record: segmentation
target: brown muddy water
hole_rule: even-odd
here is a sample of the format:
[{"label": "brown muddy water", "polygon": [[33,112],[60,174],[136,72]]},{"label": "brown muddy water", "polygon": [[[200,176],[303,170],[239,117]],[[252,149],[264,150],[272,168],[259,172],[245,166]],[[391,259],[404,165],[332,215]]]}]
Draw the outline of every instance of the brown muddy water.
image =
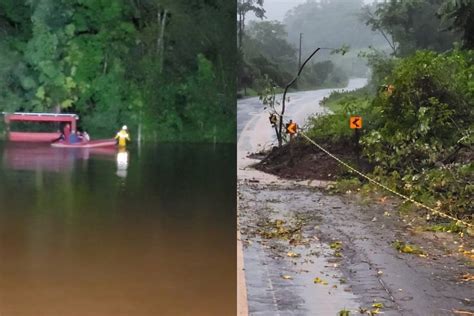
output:
[{"label": "brown muddy water", "polygon": [[235,315],[236,295],[235,216],[236,176],[235,145],[161,145],[132,148],[127,152],[96,150],[87,151],[0,143],[0,316],[27,316],[188,315]]}]

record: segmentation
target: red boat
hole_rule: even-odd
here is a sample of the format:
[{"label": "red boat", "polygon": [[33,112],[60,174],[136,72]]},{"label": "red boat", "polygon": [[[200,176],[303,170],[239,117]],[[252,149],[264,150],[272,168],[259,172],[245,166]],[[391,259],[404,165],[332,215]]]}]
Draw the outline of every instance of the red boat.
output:
[{"label": "red boat", "polygon": [[61,148],[91,148],[104,147],[115,146],[116,144],[116,140],[114,139],[101,139],[103,140],[98,140],[84,141],[76,143],[67,143],[63,141],[59,142],[52,143],[51,146]]},{"label": "red boat", "polygon": [[54,123],[63,124],[69,124],[72,131],[76,131],[77,125],[77,120],[79,120],[79,116],[75,114],[42,113],[23,113],[17,112],[15,113],[4,113],[4,118],[7,128],[7,140],[15,142],[50,142],[52,147],[71,148],[86,148],[109,147],[115,146],[116,143],[114,139],[105,139],[86,141],[85,140],[75,143],[71,143],[64,141],[52,142],[60,138],[61,134],[58,127],[58,132],[25,132],[11,131],[11,122],[44,123]]}]

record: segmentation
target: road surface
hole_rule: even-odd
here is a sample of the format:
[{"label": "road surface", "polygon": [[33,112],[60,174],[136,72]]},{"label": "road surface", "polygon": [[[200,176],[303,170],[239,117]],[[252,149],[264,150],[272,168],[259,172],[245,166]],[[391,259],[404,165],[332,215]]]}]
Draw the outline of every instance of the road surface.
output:
[{"label": "road surface", "polygon": [[[398,215],[391,200],[367,201],[363,205],[357,195],[349,193],[344,196],[331,195],[319,187],[325,186],[323,182],[300,183],[284,180],[255,170],[250,166],[257,161],[247,157],[248,153],[255,152],[273,145],[275,138],[268,122],[268,115],[256,98],[238,101],[238,227],[241,235],[238,246],[244,256],[239,269],[244,269],[246,291],[249,315],[335,315],[343,309],[351,310],[351,315],[359,314],[360,308],[374,311],[380,303],[382,315],[469,315],[474,312],[474,282],[463,282],[462,275],[474,275],[473,264],[456,250],[463,241],[453,234],[418,232],[408,219]],[[314,91],[291,93],[286,116],[302,124],[311,113],[324,113],[324,109],[319,106],[319,101],[330,93],[330,89]],[[422,246],[427,256],[420,256],[398,252],[392,244],[396,239]],[[348,90],[365,85],[364,79],[350,80]],[[281,235],[267,235],[276,231],[285,232]],[[285,235],[289,231],[298,233]]]}]

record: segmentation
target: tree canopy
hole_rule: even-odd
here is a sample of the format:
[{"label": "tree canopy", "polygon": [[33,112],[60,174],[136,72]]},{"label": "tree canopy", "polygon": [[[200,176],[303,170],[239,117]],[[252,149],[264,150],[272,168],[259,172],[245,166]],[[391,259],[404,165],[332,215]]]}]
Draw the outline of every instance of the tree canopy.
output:
[{"label": "tree canopy", "polygon": [[443,4],[443,0],[413,0],[403,1],[391,0],[383,3],[378,3],[372,6],[366,6],[362,17],[366,22],[374,31],[378,31],[385,39],[390,46],[393,54],[397,56],[407,56],[413,53],[418,49],[428,49],[440,52],[444,51],[452,47],[453,42],[459,39],[459,35],[451,32],[444,31],[441,25],[442,21],[435,16]]},{"label": "tree canopy", "polygon": [[27,0],[23,1],[5,0],[0,3],[0,78],[0,109],[10,111],[68,111],[80,113],[84,127],[96,134],[109,134],[124,122],[135,130],[142,126],[145,138],[163,140],[234,141],[235,113],[234,97],[235,91],[235,38],[228,34],[235,34],[235,7],[224,0],[169,1],[165,0]]}]

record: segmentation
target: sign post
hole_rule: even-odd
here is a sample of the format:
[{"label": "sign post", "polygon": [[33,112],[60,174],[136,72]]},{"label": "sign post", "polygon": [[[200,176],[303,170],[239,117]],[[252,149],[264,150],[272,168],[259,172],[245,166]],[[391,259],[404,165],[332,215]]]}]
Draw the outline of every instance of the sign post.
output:
[{"label": "sign post", "polygon": [[358,116],[351,116],[350,119],[349,124],[351,129],[354,129],[354,134],[355,152],[357,160],[357,164],[360,165],[360,149],[359,145],[360,133],[359,131],[362,127],[362,117]]}]

